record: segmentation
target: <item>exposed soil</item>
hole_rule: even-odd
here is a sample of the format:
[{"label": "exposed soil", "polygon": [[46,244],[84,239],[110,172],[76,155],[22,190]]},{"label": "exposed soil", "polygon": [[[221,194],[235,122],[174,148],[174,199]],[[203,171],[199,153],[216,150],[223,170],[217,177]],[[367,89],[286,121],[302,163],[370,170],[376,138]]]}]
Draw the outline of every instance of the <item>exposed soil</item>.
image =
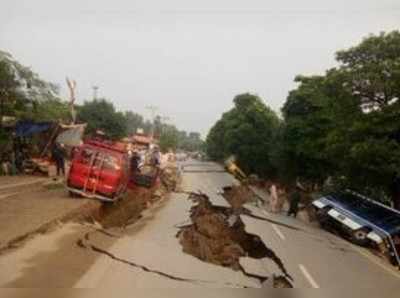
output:
[{"label": "exposed soil", "polygon": [[151,189],[143,188],[138,187],[132,190],[128,190],[123,199],[113,204],[102,204],[100,208],[90,215],[93,219],[101,224],[104,228],[119,227],[124,227],[134,222],[140,218],[142,211],[150,205],[160,197],[153,195],[158,187],[157,185]]},{"label": "exposed soil", "polygon": [[231,201],[235,208],[228,208],[213,206],[207,196],[203,194],[193,194],[189,197],[197,203],[191,210],[191,217],[192,224],[182,227],[177,235],[185,253],[189,254],[198,258],[202,261],[225,267],[228,267],[236,271],[240,271],[250,277],[258,279],[261,283],[268,279],[268,276],[258,276],[247,273],[239,263],[239,259],[246,256],[257,259],[269,258],[275,262],[284,274],[280,280],[285,280],[288,286],[290,277],[280,259],[276,256],[274,252],[266,246],[259,236],[247,233],[244,224],[238,215],[238,210],[249,197],[245,198],[240,198],[239,194],[245,191],[239,187],[237,192],[231,192],[229,196]]},{"label": "exposed soil", "polygon": [[161,170],[160,177],[161,183],[166,190],[169,191],[175,191],[177,188],[179,184],[180,180],[180,175],[177,167],[175,166],[170,166]]},{"label": "exposed soil", "polygon": [[237,210],[241,209],[244,204],[257,201],[258,199],[256,195],[245,185],[241,184],[243,185],[235,186],[228,186],[223,188],[224,192],[223,191],[223,196],[228,202],[231,205],[233,209]]},{"label": "exposed soil", "polygon": [[176,167],[167,167],[161,171],[160,178],[152,188],[134,187],[133,189],[129,189],[122,199],[113,204],[102,204],[101,207],[96,210],[89,213],[89,217],[98,222],[105,228],[118,227],[125,227],[133,223],[141,217],[142,211],[161,198],[168,192],[176,189],[179,182],[179,174]]},{"label": "exposed soil", "polygon": [[[2,208],[2,212],[0,212],[0,221],[3,225],[2,238],[0,242],[0,254],[6,253],[10,250],[20,247],[28,240],[38,234],[44,234],[58,228],[61,224],[69,222],[90,223],[99,223],[103,228],[120,227],[124,227],[133,223],[141,217],[141,212],[163,196],[170,188],[175,189],[179,181],[179,175],[177,170],[166,168],[154,187],[150,189],[138,187],[128,190],[122,199],[114,203],[103,203],[99,201],[80,198],[72,198],[68,197],[67,193],[60,183],[54,185],[58,187],[40,187],[33,192],[29,193],[21,192],[10,200],[4,199],[0,201]],[[17,222],[14,221],[18,218]]]}]

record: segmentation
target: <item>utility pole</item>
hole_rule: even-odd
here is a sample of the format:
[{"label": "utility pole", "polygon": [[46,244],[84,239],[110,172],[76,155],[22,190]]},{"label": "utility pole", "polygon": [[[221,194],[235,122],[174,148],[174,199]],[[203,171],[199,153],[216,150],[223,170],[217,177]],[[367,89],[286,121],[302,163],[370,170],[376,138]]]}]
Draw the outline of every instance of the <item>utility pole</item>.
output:
[{"label": "utility pole", "polygon": [[74,105],[76,98],[75,96],[76,86],[77,85],[75,80],[69,80],[68,76],[66,79],[67,85],[69,89],[70,93],[70,101],[69,103],[72,122],[71,124],[75,124],[76,118],[76,113]]},{"label": "utility pole", "polygon": [[151,133],[151,137],[154,138],[155,122],[155,117],[157,110],[158,112],[158,108],[157,106],[149,105],[150,106],[146,106],[146,109],[150,111],[152,122]]},{"label": "utility pole", "polygon": [[168,124],[167,123],[170,119],[171,121],[170,117],[166,116],[162,116],[161,119],[162,123],[161,132],[162,135],[164,132],[164,124]]},{"label": "utility pole", "polygon": [[93,93],[93,100],[96,100],[98,95],[98,91],[99,87],[95,85],[93,87],[92,85]]}]

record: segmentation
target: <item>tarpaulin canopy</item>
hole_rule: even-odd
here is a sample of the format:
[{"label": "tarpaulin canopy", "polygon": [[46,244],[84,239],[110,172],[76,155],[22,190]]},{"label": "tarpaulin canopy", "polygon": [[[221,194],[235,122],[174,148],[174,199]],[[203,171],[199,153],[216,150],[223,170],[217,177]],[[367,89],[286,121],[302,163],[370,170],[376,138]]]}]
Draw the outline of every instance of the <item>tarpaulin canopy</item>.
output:
[{"label": "tarpaulin canopy", "polygon": [[80,125],[62,126],[64,129],[64,127],[68,127],[68,129],[57,136],[56,142],[69,146],[73,147],[75,146],[79,146],[82,142],[82,138],[86,125],[87,124],[82,124]]},{"label": "tarpaulin canopy", "polygon": [[18,121],[15,127],[15,132],[16,136],[21,137],[28,137],[35,134],[45,131],[51,128],[52,124],[51,122],[44,122],[24,121]]}]

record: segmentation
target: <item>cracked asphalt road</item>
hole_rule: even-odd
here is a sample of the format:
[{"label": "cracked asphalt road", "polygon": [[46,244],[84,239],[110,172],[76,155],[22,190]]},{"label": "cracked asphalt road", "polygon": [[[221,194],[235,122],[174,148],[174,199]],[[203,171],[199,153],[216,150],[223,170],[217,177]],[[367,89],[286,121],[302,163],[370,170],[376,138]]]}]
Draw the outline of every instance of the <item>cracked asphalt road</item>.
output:
[{"label": "cracked asphalt road", "polygon": [[[400,287],[400,273],[376,257],[361,249],[333,235],[282,215],[270,214],[263,210],[253,206],[247,206],[255,216],[240,215],[248,232],[259,235],[264,242],[281,259],[292,278],[294,288],[367,289],[366,297],[376,297],[377,292],[383,297],[397,297]],[[191,284],[164,279],[159,276],[152,276],[106,260],[97,268],[104,268],[103,273],[93,268],[83,279],[84,283],[78,283],[79,286],[109,286],[114,285],[136,287],[217,287],[235,286],[260,287],[257,282],[229,269],[203,263],[192,257],[182,253],[178,243],[172,236],[176,231],[176,226],[188,224],[188,214],[191,204],[187,200],[187,194],[174,194],[153,220],[135,237],[121,242],[118,248],[114,247],[112,251],[117,251],[125,259],[139,260],[158,269],[181,278],[205,281]],[[224,199],[218,194],[223,187],[237,182],[229,174],[221,172],[221,168],[216,164],[191,163],[183,165],[183,181],[182,189],[188,192],[201,192],[208,195],[214,203]],[[262,275],[267,275],[279,272],[279,268],[269,259],[253,260],[242,260],[246,269]],[[171,233],[171,237],[164,237],[167,233]],[[332,296],[336,295],[337,291],[332,291]]]},{"label": "cracked asphalt road", "polygon": [[[103,231],[89,227],[77,226],[68,226],[65,233],[61,230],[55,232],[56,236],[45,235],[33,240],[20,250],[0,258],[0,264],[4,268],[13,261],[14,267],[3,271],[0,275],[0,285],[12,287],[42,287],[113,288],[118,287],[126,289],[147,288],[252,288],[267,287],[254,278],[250,278],[241,272],[203,262],[182,252],[182,248],[176,236],[179,227],[190,224],[190,208],[194,205],[188,198],[188,192],[201,192],[209,196],[213,204],[227,205],[222,196],[218,195],[223,187],[237,183],[232,176],[221,171],[221,167],[212,163],[198,163],[191,161],[180,165],[183,172],[182,193],[173,193],[170,198],[159,202],[149,210],[145,211],[141,220],[125,229],[121,234],[113,230]],[[324,290],[324,297],[336,297],[342,293],[356,293],[363,289],[363,297],[398,297],[400,290],[400,273],[370,253],[324,231],[308,226],[295,219],[275,214],[270,214],[260,208],[250,205],[246,205],[252,216],[244,214],[239,216],[245,225],[246,232],[258,235],[269,249],[271,249],[282,262],[293,280],[293,287],[301,289],[319,288]],[[241,259],[240,264],[251,274],[265,276],[280,273],[280,269],[269,259],[254,259],[246,257]]]}]

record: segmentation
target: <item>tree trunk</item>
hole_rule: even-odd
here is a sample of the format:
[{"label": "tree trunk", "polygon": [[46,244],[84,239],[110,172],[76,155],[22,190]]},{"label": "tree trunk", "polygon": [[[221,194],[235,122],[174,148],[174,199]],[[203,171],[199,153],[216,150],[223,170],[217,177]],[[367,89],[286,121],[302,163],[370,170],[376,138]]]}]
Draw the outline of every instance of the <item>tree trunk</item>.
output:
[{"label": "tree trunk", "polygon": [[3,117],[4,105],[4,101],[2,97],[0,95],[0,130],[2,130],[3,126]]},{"label": "tree trunk", "polygon": [[393,203],[394,209],[399,210],[400,212],[400,193],[398,193],[394,195],[393,198]]}]

